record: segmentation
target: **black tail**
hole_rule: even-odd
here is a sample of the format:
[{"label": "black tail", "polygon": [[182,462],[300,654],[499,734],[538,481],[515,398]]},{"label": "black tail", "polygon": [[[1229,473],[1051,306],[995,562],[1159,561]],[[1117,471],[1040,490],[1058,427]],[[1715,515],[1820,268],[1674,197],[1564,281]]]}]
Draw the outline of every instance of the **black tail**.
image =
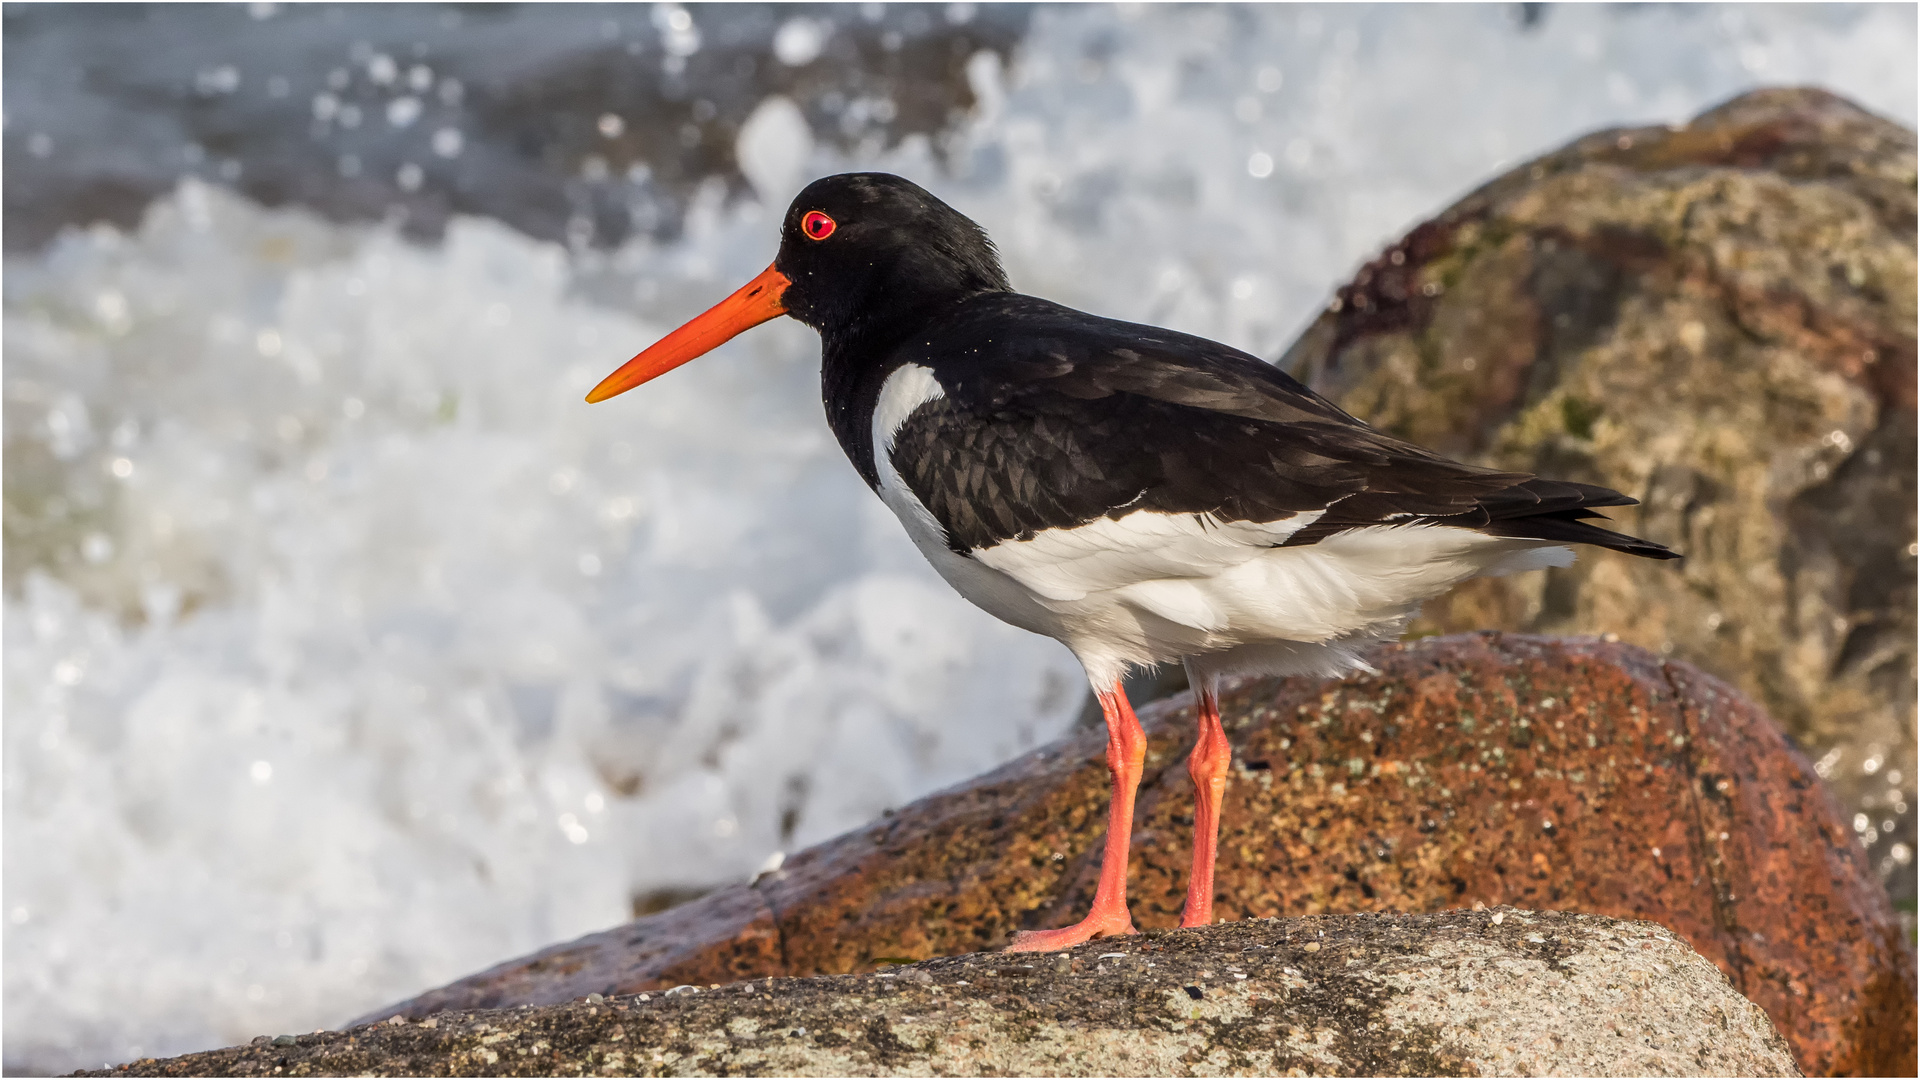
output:
[{"label": "black tail", "polygon": [[1500,494],[1505,497],[1523,492],[1538,499],[1530,505],[1521,500],[1498,499],[1495,505],[1487,506],[1492,519],[1482,528],[1491,535],[1593,545],[1651,559],[1677,559],[1683,556],[1658,543],[1588,524],[1590,520],[1606,520],[1594,507],[1637,505],[1639,501],[1607,488],[1564,481],[1534,479]]}]

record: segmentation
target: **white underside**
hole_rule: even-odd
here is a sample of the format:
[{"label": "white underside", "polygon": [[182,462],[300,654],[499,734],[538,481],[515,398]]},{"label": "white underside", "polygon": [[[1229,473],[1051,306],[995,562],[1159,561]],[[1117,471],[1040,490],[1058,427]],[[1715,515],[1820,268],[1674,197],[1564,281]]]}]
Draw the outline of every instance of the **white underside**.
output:
[{"label": "white underside", "polygon": [[1444,526],[1380,526],[1342,532],[1312,545],[1276,546],[1320,516],[1318,511],[1273,523],[1222,522],[1210,516],[1139,511],[977,549],[964,556],[951,550],[939,525],[903,482],[890,460],[893,435],[914,409],[942,392],[925,368],[907,367],[884,385],[872,432],[881,496],[940,575],[969,601],[1008,623],[1061,640],[1077,655],[1096,689],[1111,687],[1131,667],[1185,661],[1197,679],[1211,682],[1233,674],[1337,674],[1366,667],[1357,652],[1369,643],[1398,636],[1422,603],[1471,578],[1572,564],[1570,549],[1542,541],[1493,537],[1473,530]]}]

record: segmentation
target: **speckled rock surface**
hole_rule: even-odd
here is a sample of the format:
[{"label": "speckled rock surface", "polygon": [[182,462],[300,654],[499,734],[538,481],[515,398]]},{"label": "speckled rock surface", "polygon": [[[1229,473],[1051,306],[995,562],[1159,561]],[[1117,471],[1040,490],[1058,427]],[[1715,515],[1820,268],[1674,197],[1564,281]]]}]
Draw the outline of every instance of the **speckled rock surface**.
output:
[{"label": "speckled rock surface", "polygon": [[[1221,697],[1234,759],[1223,808],[1215,912],[1228,919],[1368,911],[1438,911],[1481,904],[1574,910],[1653,921],[1677,931],[1773,1017],[1808,1073],[1910,1074],[1914,1052],[1914,958],[1855,838],[1812,771],[1765,715],[1726,683],[1626,644],[1494,634],[1431,639],[1383,648],[1370,655],[1380,674],[1327,682],[1303,679],[1248,682]],[[1099,864],[1107,789],[1099,734],[1057,743],[789,859],[780,873],[495,968],[369,1016],[534,1003],[762,976],[871,971],[880,962],[971,953],[1005,944],[1014,930],[1068,924],[1089,903]],[[1130,863],[1134,917],[1142,929],[1177,925],[1190,843],[1191,788],[1182,764],[1193,739],[1191,712],[1178,700],[1140,710],[1149,741]]]},{"label": "speckled rock surface", "polygon": [[1737,993],[1718,971],[1663,927],[1587,916],[1500,909],[1427,915],[1354,915],[1254,921],[1091,943],[1053,955],[969,955],[902,966],[875,974],[778,979],[516,1010],[441,1013],[421,1023],[383,1023],[162,1060],[81,1075],[885,1075],[1534,1075],[1761,1076],[1798,1074],[1787,1046],[1763,1012]]},{"label": "speckled rock surface", "polygon": [[1788,728],[1847,807],[1896,901],[1912,908],[1915,878],[1916,153],[1914,133],[1815,89],[1752,92],[1683,126],[1601,131],[1498,178],[1408,234],[1357,275],[1280,363],[1372,424],[1464,460],[1610,486],[1644,502],[1609,514],[1621,527],[1685,553],[1680,566],[1588,557],[1566,570],[1473,583],[1428,606],[1422,628],[1437,632],[1490,628],[1552,633],[1607,633],[1698,665],[1738,685]]}]

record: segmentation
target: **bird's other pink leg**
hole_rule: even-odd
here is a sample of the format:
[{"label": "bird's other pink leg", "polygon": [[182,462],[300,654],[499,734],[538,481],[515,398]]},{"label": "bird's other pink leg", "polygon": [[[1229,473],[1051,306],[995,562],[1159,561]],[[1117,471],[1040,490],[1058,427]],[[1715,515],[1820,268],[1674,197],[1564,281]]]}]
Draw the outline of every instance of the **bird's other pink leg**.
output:
[{"label": "bird's other pink leg", "polygon": [[1185,927],[1209,925],[1212,920],[1212,906],[1220,808],[1231,758],[1231,749],[1223,730],[1215,694],[1211,687],[1203,682],[1196,685],[1196,716],[1198,731],[1188,770],[1195,787],[1194,835],[1189,885],[1181,925]]},{"label": "bird's other pink leg", "polygon": [[1126,903],[1126,883],[1136,788],[1141,778],[1146,746],[1144,734],[1119,681],[1109,691],[1098,694],[1108,731],[1107,761],[1113,785],[1108,830],[1099,882],[1090,914],[1078,924],[1058,930],[1017,932],[1007,951],[1046,951],[1064,948],[1098,937],[1136,933]]}]

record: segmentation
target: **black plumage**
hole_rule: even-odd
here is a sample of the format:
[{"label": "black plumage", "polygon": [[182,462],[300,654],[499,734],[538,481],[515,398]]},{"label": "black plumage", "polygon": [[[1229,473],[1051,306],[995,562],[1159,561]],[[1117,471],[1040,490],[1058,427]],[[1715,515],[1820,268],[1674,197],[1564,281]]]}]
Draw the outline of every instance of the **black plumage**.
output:
[{"label": "black plumage", "polygon": [[868,403],[835,427],[843,447],[870,484],[878,486],[870,434],[871,399],[886,375],[908,363],[930,368],[945,393],[914,411],[894,436],[893,464],[960,553],[1138,510],[1209,515],[1221,521],[1275,522],[1309,511],[1325,511],[1286,542],[1307,545],[1348,529],[1379,525],[1449,524],[1506,536],[1596,544],[1651,557],[1672,557],[1664,547],[1586,524],[1593,507],[1627,505],[1635,501],[1609,489],[1460,464],[1376,431],[1269,364],[1219,343],[1162,329],[1100,318],[1011,291],[983,291],[959,301],[868,368]]}]

